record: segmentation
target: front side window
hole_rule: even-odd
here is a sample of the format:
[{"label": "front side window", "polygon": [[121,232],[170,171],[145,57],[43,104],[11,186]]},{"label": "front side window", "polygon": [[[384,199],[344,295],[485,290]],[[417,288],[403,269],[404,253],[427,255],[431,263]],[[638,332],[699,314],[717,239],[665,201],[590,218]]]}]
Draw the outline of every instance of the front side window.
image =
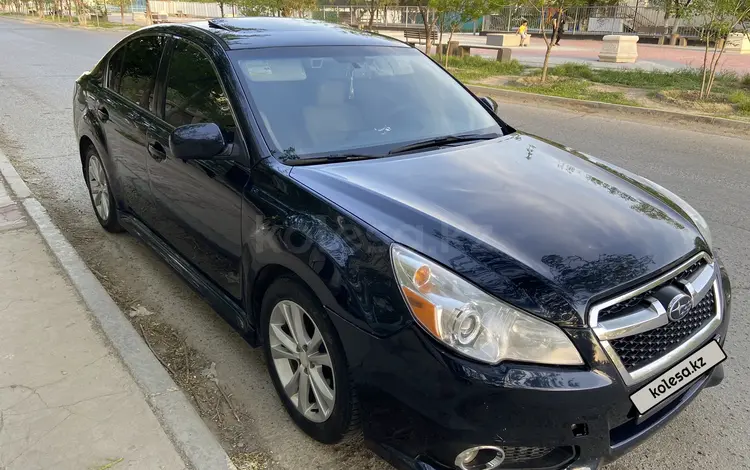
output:
[{"label": "front side window", "polygon": [[223,131],[231,137],[235,126],[228,101],[210,60],[200,49],[184,41],[179,41],[176,46],[171,58],[169,66],[164,107],[164,120],[175,127],[192,124],[212,122],[218,124]]},{"label": "front side window", "polygon": [[483,135],[502,134],[502,129],[490,113],[439,66],[411,48],[366,46],[319,46],[315,47],[286,47],[236,51],[231,53],[233,61],[255,106],[266,140],[281,160],[349,153],[386,155],[388,151],[410,143],[439,137],[472,134]]},{"label": "front side window", "polygon": [[145,109],[149,109],[163,47],[163,38],[156,36],[146,36],[133,39],[115,53],[110,60],[109,66],[108,87],[132,102]]}]

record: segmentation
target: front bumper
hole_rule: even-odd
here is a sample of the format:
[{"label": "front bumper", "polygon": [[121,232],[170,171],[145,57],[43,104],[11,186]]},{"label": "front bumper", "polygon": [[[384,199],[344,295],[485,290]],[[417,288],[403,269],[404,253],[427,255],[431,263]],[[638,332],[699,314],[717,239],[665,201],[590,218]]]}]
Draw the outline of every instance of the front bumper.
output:
[{"label": "front bumper", "polygon": [[[466,448],[482,445],[500,446],[519,459],[515,463],[508,460],[499,468],[594,469],[617,458],[644,441],[688,405],[702,389],[720,382],[723,377],[723,366],[717,366],[647,415],[640,417],[628,397],[642,384],[631,387],[626,386],[590,329],[572,329],[567,332],[587,362],[586,368],[558,367],[506,363],[496,366],[479,364],[453,355],[416,327],[406,329],[388,338],[374,338],[332,314],[345,349],[360,402],[366,441],[373,450],[399,469],[453,470],[455,456]],[[712,338],[723,344],[730,316],[729,282],[722,269],[724,317]]]}]

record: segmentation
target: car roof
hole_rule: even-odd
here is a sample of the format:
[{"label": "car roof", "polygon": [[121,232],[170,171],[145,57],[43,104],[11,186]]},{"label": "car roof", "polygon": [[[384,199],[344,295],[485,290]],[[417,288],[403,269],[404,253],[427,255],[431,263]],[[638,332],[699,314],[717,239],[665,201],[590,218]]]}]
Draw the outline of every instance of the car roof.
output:
[{"label": "car roof", "polygon": [[[336,24],[313,20],[275,17],[249,17],[247,18],[220,18],[188,23],[187,28],[198,28],[219,39],[227,49],[242,49],[297,46],[329,46],[342,45],[410,47],[397,39]],[[185,25],[168,24],[159,26],[168,29],[185,29]]]}]

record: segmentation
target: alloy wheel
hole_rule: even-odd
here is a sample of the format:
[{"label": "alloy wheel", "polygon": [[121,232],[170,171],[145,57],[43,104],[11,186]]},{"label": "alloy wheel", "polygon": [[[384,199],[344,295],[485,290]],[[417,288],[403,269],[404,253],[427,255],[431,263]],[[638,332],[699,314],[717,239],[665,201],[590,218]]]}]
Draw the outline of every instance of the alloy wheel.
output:
[{"label": "alloy wheel", "polygon": [[299,412],[308,420],[318,423],[326,421],[334,411],[336,382],[329,352],[320,330],[313,320],[301,306],[289,300],[283,300],[276,304],[271,313],[269,325],[269,344],[274,368],[286,395]]},{"label": "alloy wheel", "polygon": [[110,211],[110,204],[109,189],[104,169],[102,163],[97,155],[90,155],[88,166],[88,179],[89,187],[93,204],[98,216],[104,221],[108,220]]}]

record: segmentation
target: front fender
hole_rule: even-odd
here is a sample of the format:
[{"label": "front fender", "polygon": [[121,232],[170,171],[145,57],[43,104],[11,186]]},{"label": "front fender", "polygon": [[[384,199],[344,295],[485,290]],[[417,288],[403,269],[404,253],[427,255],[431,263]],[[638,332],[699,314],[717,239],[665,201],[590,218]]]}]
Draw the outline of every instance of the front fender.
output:
[{"label": "front fender", "polygon": [[248,291],[245,298],[250,300],[249,305],[259,305],[257,283],[263,282],[263,270],[279,268],[283,271],[290,271],[304,281],[327,309],[347,321],[372,334],[383,336],[399,331],[412,321],[392,273],[390,258],[391,240],[367,225],[309,192],[283,173],[275,171],[274,164],[284,166],[270,158],[270,165],[263,162],[254,168],[252,180],[245,193],[243,211],[243,240]]}]

